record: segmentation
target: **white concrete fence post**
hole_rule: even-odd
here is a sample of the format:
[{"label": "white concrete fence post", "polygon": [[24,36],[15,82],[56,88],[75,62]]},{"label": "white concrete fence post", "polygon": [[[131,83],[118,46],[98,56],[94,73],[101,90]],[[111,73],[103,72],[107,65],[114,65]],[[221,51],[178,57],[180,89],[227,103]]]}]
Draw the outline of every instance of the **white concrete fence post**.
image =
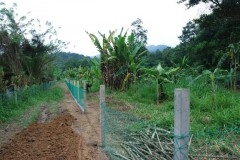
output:
[{"label": "white concrete fence post", "polygon": [[77,81],[77,101],[81,100],[80,99],[80,92],[79,94],[80,89],[79,85],[79,81]]},{"label": "white concrete fence post", "polygon": [[86,89],[87,85],[86,81],[84,81],[83,84],[83,101],[85,102],[83,102],[85,106],[83,107],[85,107],[84,112],[88,111],[87,110],[87,92],[86,94],[87,90],[86,91],[87,87]]},{"label": "white concrete fence post", "polygon": [[[73,92],[73,96],[76,96],[77,90],[76,84],[76,80],[73,81],[74,91]],[[75,98],[76,98],[77,97],[75,97]]]},{"label": "white concrete fence post", "polygon": [[104,111],[102,107],[102,105],[105,105],[105,85],[100,85],[100,136],[101,146],[104,146]]},{"label": "white concrete fence post", "polygon": [[183,89],[177,88],[179,89],[175,89],[174,98],[174,158],[172,159],[177,160],[187,160],[188,158],[188,154],[189,136],[189,127],[190,117],[189,119],[190,113],[190,106],[189,89]]}]

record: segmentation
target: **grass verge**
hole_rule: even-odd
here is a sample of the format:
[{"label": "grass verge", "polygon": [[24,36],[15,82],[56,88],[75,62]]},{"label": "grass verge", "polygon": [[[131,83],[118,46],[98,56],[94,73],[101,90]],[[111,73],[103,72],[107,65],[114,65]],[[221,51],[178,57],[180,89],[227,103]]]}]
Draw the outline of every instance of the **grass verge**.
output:
[{"label": "grass verge", "polygon": [[1,123],[18,120],[21,116],[28,117],[26,121],[26,123],[24,119],[23,124],[27,124],[37,119],[39,114],[41,111],[41,106],[47,105],[50,106],[50,111],[52,112],[56,112],[57,110],[57,101],[58,101],[63,98],[63,89],[56,85],[46,90],[36,90],[37,93],[28,96],[28,98],[21,102],[17,105],[12,101],[5,103],[5,105],[0,106],[0,121]]}]

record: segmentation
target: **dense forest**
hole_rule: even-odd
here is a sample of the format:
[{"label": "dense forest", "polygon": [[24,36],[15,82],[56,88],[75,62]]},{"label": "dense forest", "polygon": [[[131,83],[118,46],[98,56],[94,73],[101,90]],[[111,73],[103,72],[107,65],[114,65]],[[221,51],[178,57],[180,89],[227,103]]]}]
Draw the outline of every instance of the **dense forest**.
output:
[{"label": "dense forest", "polygon": [[170,66],[174,63],[180,63],[184,56],[188,59],[188,64],[192,66],[196,66],[201,65],[208,69],[213,69],[218,66],[227,69],[231,68],[233,58],[238,58],[236,55],[240,53],[234,53],[236,57],[232,55],[227,56],[227,55],[231,49],[239,52],[240,32],[240,0],[182,0],[178,3],[185,3],[188,8],[192,7],[201,3],[208,3],[211,10],[211,14],[203,14],[197,19],[190,20],[182,30],[182,35],[179,36],[181,43],[174,48],[169,48],[162,52],[156,52],[156,55],[152,55],[151,61],[154,61],[154,59],[160,59],[165,66]]},{"label": "dense forest", "polygon": [[44,27],[41,27],[41,24],[39,20],[30,19],[26,16],[19,16],[15,11],[17,6],[15,3],[10,9],[6,8],[4,3],[1,3],[0,6],[0,83],[0,92],[11,86],[15,88],[22,87],[33,84],[38,84],[44,82],[49,81],[54,79],[54,73],[56,69],[53,65],[56,53],[57,53],[67,44],[57,39],[56,35],[57,35],[56,31],[50,22],[46,22]]}]

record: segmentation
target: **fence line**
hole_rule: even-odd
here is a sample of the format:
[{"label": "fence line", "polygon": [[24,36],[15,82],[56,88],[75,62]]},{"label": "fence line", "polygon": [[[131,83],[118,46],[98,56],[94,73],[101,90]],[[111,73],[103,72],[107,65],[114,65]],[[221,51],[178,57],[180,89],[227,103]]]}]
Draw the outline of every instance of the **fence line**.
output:
[{"label": "fence line", "polygon": [[2,107],[7,103],[12,103],[16,105],[19,105],[19,103],[24,102],[29,96],[38,94],[37,90],[45,90],[49,88],[55,84],[57,82],[55,81],[51,81],[47,83],[43,83],[39,85],[35,85],[27,86],[23,88],[14,89],[13,91],[8,91],[5,93],[0,92],[0,106],[2,106]]},{"label": "fence line", "polygon": [[65,83],[67,86],[73,98],[77,104],[80,109],[84,112],[86,112],[87,108],[86,101],[86,91],[85,87],[83,88],[80,87],[79,82],[79,81],[74,80],[70,80],[67,79],[66,78]]},{"label": "fence line", "polygon": [[217,129],[192,132],[190,130],[190,125],[189,120],[190,112],[189,89],[176,89],[174,96],[174,114],[175,118],[174,123],[175,126],[174,131],[168,131],[164,129],[155,127],[151,127],[149,123],[145,120],[136,118],[132,115],[125,113],[127,112],[112,109],[107,106],[105,100],[105,87],[103,84],[100,88],[100,113],[101,135],[101,143],[103,148],[111,159],[116,160],[147,160],[151,159],[160,160],[179,160],[196,159],[200,160],[204,159],[215,160],[231,160],[240,159],[240,128],[236,127],[221,128]]}]

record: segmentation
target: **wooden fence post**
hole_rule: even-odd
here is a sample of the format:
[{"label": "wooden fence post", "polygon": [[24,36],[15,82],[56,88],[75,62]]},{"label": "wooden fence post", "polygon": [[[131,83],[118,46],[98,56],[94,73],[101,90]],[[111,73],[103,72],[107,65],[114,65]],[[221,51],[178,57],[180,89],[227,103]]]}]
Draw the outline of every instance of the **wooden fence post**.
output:
[{"label": "wooden fence post", "polygon": [[175,89],[174,100],[174,160],[187,160],[188,158],[188,154],[189,136],[189,124],[190,106],[189,93],[189,89]]},{"label": "wooden fence post", "polygon": [[101,143],[100,141],[101,146],[104,146],[104,133],[105,135],[104,130],[104,110],[102,105],[105,105],[105,85],[100,85],[100,139]]}]

